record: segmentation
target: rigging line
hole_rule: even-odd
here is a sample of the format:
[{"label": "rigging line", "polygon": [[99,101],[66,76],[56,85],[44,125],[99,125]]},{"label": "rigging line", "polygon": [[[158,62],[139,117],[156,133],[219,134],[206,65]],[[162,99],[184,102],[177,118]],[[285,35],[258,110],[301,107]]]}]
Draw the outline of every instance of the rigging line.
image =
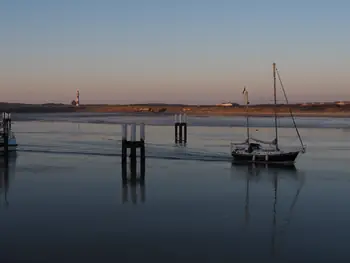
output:
[{"label": "rigging line", "polygon": [[[294,127],[295,127],[299,140],[302,146],[303,152],[305,152],[305,148],[299,132],[298,128],[297,128],[293,113],[292,112],[291,108],[289,106],[289,111],[291,115]],[[280,84],[281,85],[284,96],[287,103],[288,105],[289,103],[284,86],[281,79],[278,69],[276,68],[277,75],[279,80]]]},{"label": "rigging line", "polygon": [[279,150],[278,144],[278,127],[277,118],[278,120],[277,113],[276,105],[277,103],[276,84],[276,65],[277,64],[273,63],[273,78],[274,96],[274,115],[275,123],[274,121],[275,127],[275,143],[276,141],[275,147],[276,145],[276,150]]}]

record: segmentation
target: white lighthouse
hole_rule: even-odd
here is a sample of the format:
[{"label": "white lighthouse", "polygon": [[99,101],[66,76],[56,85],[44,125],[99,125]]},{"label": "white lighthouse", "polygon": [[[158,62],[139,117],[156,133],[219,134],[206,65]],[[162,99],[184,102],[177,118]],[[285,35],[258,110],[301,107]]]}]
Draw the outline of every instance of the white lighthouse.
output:
[{"label": "white lighthouse", "polygon": [[76,93],[76,98],[75,103],[76,101],[75,105],[78,107],[80,104],[80,100],[79,102],[80,96],[79,90],[78,89]]}]

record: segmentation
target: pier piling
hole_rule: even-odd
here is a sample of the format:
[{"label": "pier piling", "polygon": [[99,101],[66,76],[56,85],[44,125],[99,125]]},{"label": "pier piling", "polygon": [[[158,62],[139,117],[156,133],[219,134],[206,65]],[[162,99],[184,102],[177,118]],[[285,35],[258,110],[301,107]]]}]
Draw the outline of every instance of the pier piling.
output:
[{"label": "pier piling", "polygon": [[[130,179],[133,183],[137,181],[137,149],[140,149],[140,181],[144,180],[145,174],[145,126],[143,123],[139,125],[140,135],[139,139],[137,139],[137,126],[134,122],[133,124],[123,124],[122,127],[122,175],[123,183],[127,183],[128,180],[127,175],[127,170],[128,148],[130,152],[129,156],[130,162]],[[128,134],[128,126],[131,126],[130,133],[130,140]]]},{"label": "pier piling", "polygon": [[3,131],[2,135],[3,139],[3,155],[5,163],[5,167],[6,166],[8,165],[9,149],[8,145],[9,141],[9,135],[11,127],[11,113],[5,112],[2,115],[2,121]]},{"label": "pier piling", "polygon": [[175,138],[175,144],[186,144],[187,142],[187,115],[185,114],[175,114],[174,120]]}]

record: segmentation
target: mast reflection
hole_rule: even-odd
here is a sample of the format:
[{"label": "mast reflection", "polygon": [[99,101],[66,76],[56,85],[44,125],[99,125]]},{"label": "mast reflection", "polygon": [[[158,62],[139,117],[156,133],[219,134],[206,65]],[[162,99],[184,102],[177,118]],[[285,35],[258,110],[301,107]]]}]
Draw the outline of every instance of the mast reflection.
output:
[{"label": "mast reflection", "polygon": [[[241,165],[233,164],[231,171],[231,178],[235,180],[245,180],[245,196],[244,217],[245,227],[248,227],[250,222],[250,203],[251,199],[250,194],[251,182],[258,183],[263,181],[267,182],[271,182],[273,191],[272,214],[271,245],[271,256],[273,257],[277,256],[277,252],[281,249],[283,242],[286,237],[286,231],[293,215],[293,211],[305,181],[304,175],[301,171],[297,170],[295,166],[269,165],[264,164],[260,165],[253,164],[247,165],[248,164]],[[296,191],[290,206],[289,209],[287,218],[281,221],[284,225],[277,226],[279,222],[277,219],[277,215],[278,211],[277,207],[278,203],[278,194],[283,192],[278,188],[282,180],[285,181],[292,181],[297,183]],[[279,242],[276,241],[279,236]]]}]

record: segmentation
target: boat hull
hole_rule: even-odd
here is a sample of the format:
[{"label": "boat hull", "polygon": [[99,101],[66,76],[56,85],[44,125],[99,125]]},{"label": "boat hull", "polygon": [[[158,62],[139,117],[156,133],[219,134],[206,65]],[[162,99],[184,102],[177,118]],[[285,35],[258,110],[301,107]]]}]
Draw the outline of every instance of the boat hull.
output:
[{"label": "boat hull", "polygon": [[299,151],[276,153],[270,154],[272,153],[243,153],[232,151],[233,162],[246,163],[260,163],[275,164],[279,164],[294,165],[295,161],[299,154]]}]

